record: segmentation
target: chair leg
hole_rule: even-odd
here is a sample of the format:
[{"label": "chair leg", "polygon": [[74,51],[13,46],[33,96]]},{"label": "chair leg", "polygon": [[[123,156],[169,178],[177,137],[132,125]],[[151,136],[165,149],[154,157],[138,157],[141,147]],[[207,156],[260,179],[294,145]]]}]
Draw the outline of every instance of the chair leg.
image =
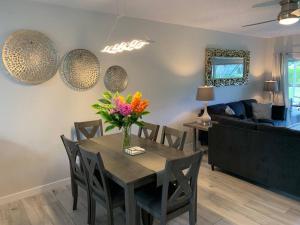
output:
[{"label": "chair leg", "polygon": [[73,204],[73,210],[77,210],[78,193],[78,185],[76,183],[72,182],[72,188]]},{"label": "chair leg", "polygon": [[162,215],[160,218],[160,225],[166,225],[167,223],[167,215]]},{"label": "chair leg", "polygon": [[195,208],[193,204],[192,204],[189,211],[189,225],[195,225],[196,223],[196,219],[194,218],[196,218],[195,214],[196,216]]},{"label": "chair leg", "polygon": [[91,223],[91,199],[89,191],[87,191],[87,196],[88,210],[88,224],[90,225]]},{"label": "chair leg", "polygon": [[160,221],[160,225],[166,225],[166,219],[161,219]]},{"label": "chair leg", "polygon": [[198,185],[196,185],[195,196],[193,201],[194,203],[193,202],[194,206],[193,204],[194,212],[194,219],[196,225],[197,222],[197,209],[198,205],[197,204],[198,200],[197,195],[198,197]]},{"label": "chair leg", "polygon": [[114,225],[113,214],[113,209],[111,208],[107,208],[107,219],[108,225]]},{"label": "chair leg", "polygon": [[141,209],[137,204],[136,207],[136,225],[141,225]]},{"label": "chair leg", "polygon": [[95,225],[96,213],[96,201],[92,198],[91,197],[90,211],[91,209],[90,216],[90,223],[91,225]]}]

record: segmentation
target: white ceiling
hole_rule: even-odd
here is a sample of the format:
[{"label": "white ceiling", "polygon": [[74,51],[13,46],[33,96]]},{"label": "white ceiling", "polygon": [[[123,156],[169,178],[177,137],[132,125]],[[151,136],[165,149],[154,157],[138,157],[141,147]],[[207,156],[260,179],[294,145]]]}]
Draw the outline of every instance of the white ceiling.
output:
[{"label": "white ceiling", "polygon": [[125,16],[169,23],[189,26],[240,34],[261,37],[271,37],[284,36],[292,34],[300,34],[300,23],[290,26],[284,26],[280,25],[276,22],[246,28],[242,28],[242,25],[259,22],[276,18],[280,10],[280,5],[263,8],[251,8],[255,4],[265,2],[269,0],[31,0],[45,3],[61,5],[89,10],[115,14],[119,7],[119,14],[124,14]]}]

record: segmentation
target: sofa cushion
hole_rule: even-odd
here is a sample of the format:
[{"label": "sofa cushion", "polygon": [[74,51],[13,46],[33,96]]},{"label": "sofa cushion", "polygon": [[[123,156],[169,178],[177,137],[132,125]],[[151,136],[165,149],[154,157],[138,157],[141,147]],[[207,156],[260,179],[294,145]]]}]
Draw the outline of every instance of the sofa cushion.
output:
[{"label": "sofa cushion", "polygon": [[224,114],[224,115],[213,114],[209,115],[211,116],[212,121],[217,121],[217,122],[224,118],[227,119],[236,119],[240,120],[244,119],[244,118],[234,115],[230,115],[232,116],[228,115]]},{"label": "sofa cushion", "polygon": [[253,114],[252,103],[257,103],[257,100],[255,99],[247,99],[249,100],[244,100],[242,101],[244,105],[246,114],[247,119],[248,118],[253,118]]},{"label": "sofa cushion", "polygon": [[263,104],[259,103],[252,103],[253,113],[253,117],[256,119],[264,119],[271,120],[272,118],[272,103]]},{"label": "sofa cushion", "polygon": [[269,119],[259,119],[251,118],[247,120],[251,120],[253,122],[261,124],[272,125],[272,126],[275,125],[274,121]]},{"label": "sofa cushion", "polygon": [[239,102],[234,102],[226,104],[235,112],[235,115],[241,117],[239,116],[244,116],[242,117],[246,118],[246,112],[245,107],[242,101],[237,101]]},{"label": "sofa cushion", "polygon": [[209,114],[213,114],[224,115],[225,114],[226,104],[218,104],[216,105],[208,106],[208,112]]},{"label": "sofa cushion", "polygon": [[286,136],[300,138],[300,131],[294,130],[284,127],[279,127],[267,125],[258,125],[257,128],[258,130],[267,132],[271,134],[277,134],[281,136]]},{"label": "sofa cushion", "polygon": [[256,129],[257,124],[249,121],[243,120],[242,120],[234,118],[226,117],[228,118],[222,117],[224,118],[220,118],[219,123],[224,125],[231,126],[239,128],[245,128],[252,129]]}]

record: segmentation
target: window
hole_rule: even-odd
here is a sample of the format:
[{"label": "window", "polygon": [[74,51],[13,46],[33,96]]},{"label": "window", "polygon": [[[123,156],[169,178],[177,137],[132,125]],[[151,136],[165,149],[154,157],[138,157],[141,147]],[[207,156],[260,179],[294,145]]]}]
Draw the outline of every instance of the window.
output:
[{"label": "window", "polygon": [[288,94],[290,101],[291,99],[292,106],[299,106],[300,104],[300,60],[290,59],[288,61]]},{"label": "window", "polygon": [[212,75],[213,79],[225,79],[242,78],[244,74],[244,60],[243,58],[235,57],[215,57],[213,58]]}]

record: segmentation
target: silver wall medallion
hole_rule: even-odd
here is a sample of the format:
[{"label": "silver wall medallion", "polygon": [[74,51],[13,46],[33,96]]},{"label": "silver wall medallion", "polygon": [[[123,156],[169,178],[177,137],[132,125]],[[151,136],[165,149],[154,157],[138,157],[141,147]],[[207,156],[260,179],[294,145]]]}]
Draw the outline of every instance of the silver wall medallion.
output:
[{"label": "silver wall medallion", "polygon": [[105,86],[109,91],[114,92],[121,92],[125,90],[128,84],[128,78],[126,70],[120,66],[114,65],[116,66],[112,66],[109,68],[107,70],[104,77],[104,82]]},{"label": "silver wall medallion", "polygon": [[80,91],[81,90],[86,90],[91,88],[96,85],[99,79],[100,73],[100,64],[98,59],[96,55],[89,51],[84,49],[75,49],[66,54],[61,64],[60,69],[60,73],[63,79],[67,85],[73,89]]},{"label": "silver wall medallion", "polygon": [[3,46],[2,53],[2,58],[5,68],[14,79],[21,82],[34,85],[42,83],[50,79],[56,74],[59,63],[58,55],[53,42],[46,36],[42,33],[37,31],[27,30],[20,30],[11,34],[6,40]]}]

